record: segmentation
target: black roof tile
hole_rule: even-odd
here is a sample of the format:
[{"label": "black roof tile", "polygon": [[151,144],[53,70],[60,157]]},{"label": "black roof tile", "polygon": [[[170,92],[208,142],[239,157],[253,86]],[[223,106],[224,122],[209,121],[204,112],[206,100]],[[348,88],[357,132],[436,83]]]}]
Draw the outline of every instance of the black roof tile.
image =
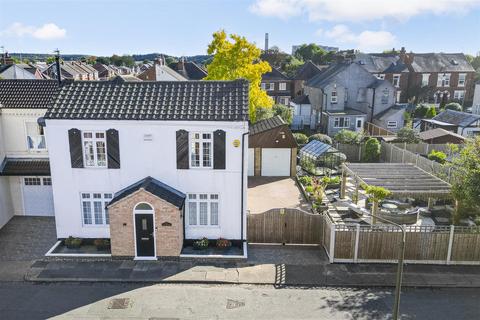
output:
[{"label": "black roof tile", "polygon": [[233,81],[165,81],[153,82],[147,81],[139,82],[101,81],[79,81],[63,88],[57,96],[53,107],[45,115],[45,119],[98,119],[121,120],[180,120],[243,121],[248,120],[248,94],[249,86],[247,81],[242,79]]},{"label": "black roof tile", "polygon": [[0,107],[5,108],[15,108],[38,109],[49,109],[52,105],[53,99],[58,91],[58,82],[55,80],[19,80],[0,80]]},{"label": "black roof tile", "polygon": [[123,189],[116,193],[114,197],[107,206],[110,206],[115,203],[141,189],[143,189],[148,192],[174,205],[179,208],[182,208],[185,200],[186,195],[183,193],[155,179],[151,177],[147,177]]},{"label": "black roof tile", "polygon": [[249,132],[250,130],[250,135],[254,135],[265,131],[273,129],[280,126],[287,125],[281,117],[277,115],[271,118],[269,118],[259,121],[252,125],[250,125]]}]

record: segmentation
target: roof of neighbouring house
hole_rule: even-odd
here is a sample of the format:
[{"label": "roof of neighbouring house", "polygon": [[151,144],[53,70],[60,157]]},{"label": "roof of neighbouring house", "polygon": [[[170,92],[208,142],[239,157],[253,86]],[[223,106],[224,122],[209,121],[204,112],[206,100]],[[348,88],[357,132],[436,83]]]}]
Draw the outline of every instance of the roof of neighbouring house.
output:
[{"label": "roof of neighbouring house", "polygon": [[341,115],[366,115],[366,113],[352,108],[345,108],[342,110],[330,110],[324,111],[326,114],[331,115],[336,115],[334,116]]},{"label": "roof of neighbouring house", "polygon": [[146,69],[137,76],[141,78],[145,76],[147,76],[151,69],[153,69],[155,75],[155,79],[147,79],[149,80],[158,81],[162,81],[163,74],[167,74],[170,77],[168,81],[178,80],[179,81],[184,81],[188,79],[181,74],[166,65],[162,64],[159,64],[155,63],[155,64]]},{"label": "roof of neighbouring house", "polygon": [[310,104],[309,96],[304,94],[301,95],[296,97],[295,97],[292,101],[297,104]]},{"label": "roof of neighbouring house", "polygon": [[132,194],[137,191],[142,189],[174,205],[179,208],[182,208],[185,200],[186,195],[172,187],[169,186],[149,176],[115,193],[114,197],[107,206],[109,207],[115,203]]},{"label": "roof of neighbouring house", "polygon": [[14,64],[10,65],[6,65],[0,66],[0,77],[4,79],[32,79],[30,80],[36,79],[35,74],[33,73],[29,70],[20,65]]},{"label": "roof of neighbouring house", "polygon": [[295,80],[309,80],[324,70],[328,68],[328,67],[329,66],[325,65],[320,66],[315,64],[310,60],[309,60],[303,64],[297,71],[294,77]]},{"label": "roof of neighbouring house", "polygon": [[272,71],[266,73],[262,75],[262,81],[274,81],[289,80],[289,78],[279,70],[277,68],[273,67],[272,66]]},{"label": "roof of neighbouring house", "polygon": [[406,110],[405,107],[397,105],[394,105],[390,107],[375,115],[374,117],[378,119],[385,118],[387,118],[392,115],[397,113],[402,110]]},{"label": "roof of neighbouring house", "polygon": [[250,135],[254,135],[269,130],[285,125],[286,125],[286,123],[279,115],[273,117],[262,120],[259,121],[252,125],[250,125],[249,129]]},{"label": "roof of neighbouring house", "polygon": [[50,167],[48,158],[5,158],[0,165],[0,176],[39,176],[50,176]]},{"label": "roof of neighbouring house", "polygon": [[468,61],[463,53],[424,53],[422,54],[413,54],[412,68],[416,72],[448,72],[452,71],[455,72],[475,72],[475,70]]},{"label": "roof of neighbouring house", "polygon": [[368,71],[372,73],[394,73],[409,72],[407,65],[403,63],[398,54],[371,53],[367,54],[363,53],[357,53],[354,60]]},{"label": "roof of neighbouring house", "polygon": [[59,89],[58,82],[55,80],[0,80],[0,108],[14,108],[37,109],[46,109],[52,106],[54,97],[57,93]]},{"label": "roof of neighbouring house", "polygon": [[[353,64],[347,63],[337,63],[332,65],[311,79],[307,81],[306,85],[311,87],[315,87],[322,88],[330,84],[336,75],[337,75],[348,68],[348,67]],[[335,79],[338,83],[341,79]]]},{"label": "roof of neighbouring house", "polygon": [[458,134],[441,128],[436,128],[430,130],[424,131],[419,133],[419,138],[422,140],[429,140],[441,137],[447,136],[451,136],[462,140],[466,140],[466,138],[461,135]]},{"label": "roof of neighbouring house", "polygon": [[[192,61],[186,61],[184,62],[179,62],[174,70],[179,73],[186,78],[190,80],[200,80],[206,77],[208,74],[206,70]],[[183,69],[181,68],[182,64],[183,63]]]},{"label": "roof of neighbouring house", "polygon": [[171,120],[212,121],[248,121],[249,103],[248,98],[249,84],[247,80],[240,79],[232,81],[154,81],[132,82],[108,81],[75,81],[70,85],[62,88],[56,98],[53,106],[45,115],[45,119],[64,119],[95,120],[99,119],[120,120]]},{"label": "roof of neighbouring house", "polygon": [[437,121],[462,127],[466,127],[470,125],[475,122],[480,120],[480,115],[476,115],[474,114],[457,111],[447,109],[442,112],[433,118],[431,120]]}]

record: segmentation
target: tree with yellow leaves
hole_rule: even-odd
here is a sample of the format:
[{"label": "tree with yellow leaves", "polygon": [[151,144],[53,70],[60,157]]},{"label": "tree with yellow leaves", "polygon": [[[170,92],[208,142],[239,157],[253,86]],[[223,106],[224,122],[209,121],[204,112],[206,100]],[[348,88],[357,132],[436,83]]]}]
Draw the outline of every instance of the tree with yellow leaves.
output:
[{"label": "tree with yellow leaves", "polygon": [[203,80],[233,80],[241,78],[248,80],[250,84],[249,95],[249,115],[252,122],[256,121],[256,107],[272,107],[273,101],[260,86],[261,80],[263,74],[271,71],[270,65],[266,62],[260,60],[261,50],[252,43],[248,42],[246,38],[238,35],[232,34],[228,36],[233,42],[228,39],[225,31],[221,30],[214,33],[212,42],[208,45],[208,54],[214,55],[212,62],[207,66],[208,76]]}]

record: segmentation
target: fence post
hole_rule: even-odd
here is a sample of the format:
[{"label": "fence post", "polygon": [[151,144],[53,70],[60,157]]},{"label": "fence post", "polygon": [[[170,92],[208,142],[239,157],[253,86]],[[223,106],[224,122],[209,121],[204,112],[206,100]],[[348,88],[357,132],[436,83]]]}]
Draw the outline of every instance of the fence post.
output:
[{"label": "fence post", "polygon": [[334,261],[334,257],[335,239],[335,225],[333,222],[331,225],[330,242],[330,246],[329,250],[330,256],[330,263],[333,263]]},{"label": "fence post", "polygon": [[394,147],[390,146],[390,164],[392,162],[393,152],[393,148]]},{"label": "fence post", "polygon": [[405,151],[405,149],[403,149],[402,152],[402,163],[404,163]]},{"label": "fence post", "polygon": [[358,259],[358,254],[359,242],[360,228],[360,224],[357,224],[356,227],[355,247],[354,252],[354,262],[357,263]]},{"label": "fence post", "polygon": [[452,247],[453,245],[454,229],[455,228],[454,225],[451,225],[450,228],[450,233],[448,247],[447,255],[446,264],[449,265],[451,261]]},{"label": "fence post", "polygon": [[418,166],[418,161],[419,155],[417,152],[416,157],[416,161],[415,165]]}]

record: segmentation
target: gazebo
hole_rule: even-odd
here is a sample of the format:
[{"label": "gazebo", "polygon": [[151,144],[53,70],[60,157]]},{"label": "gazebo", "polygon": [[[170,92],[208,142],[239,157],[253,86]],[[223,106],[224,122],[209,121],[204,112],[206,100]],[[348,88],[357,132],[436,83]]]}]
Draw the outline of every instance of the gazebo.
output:
[{"label": "gazebo", "polygon": [[358,200],[358,189],[360,185],[366,185],[383,187],[391,191],[393,197],[410,197],[418,199],[427,199],[429,208],[433,205],[433,199],[446,199],[451,198],[451,185],[448,183],[412,164],[404,163],[344,163],[342,166],[342,177],[340,193],[340,198],[345,198],[345,193],[347,176],[351,176],[355,182],[355,191]]}]

